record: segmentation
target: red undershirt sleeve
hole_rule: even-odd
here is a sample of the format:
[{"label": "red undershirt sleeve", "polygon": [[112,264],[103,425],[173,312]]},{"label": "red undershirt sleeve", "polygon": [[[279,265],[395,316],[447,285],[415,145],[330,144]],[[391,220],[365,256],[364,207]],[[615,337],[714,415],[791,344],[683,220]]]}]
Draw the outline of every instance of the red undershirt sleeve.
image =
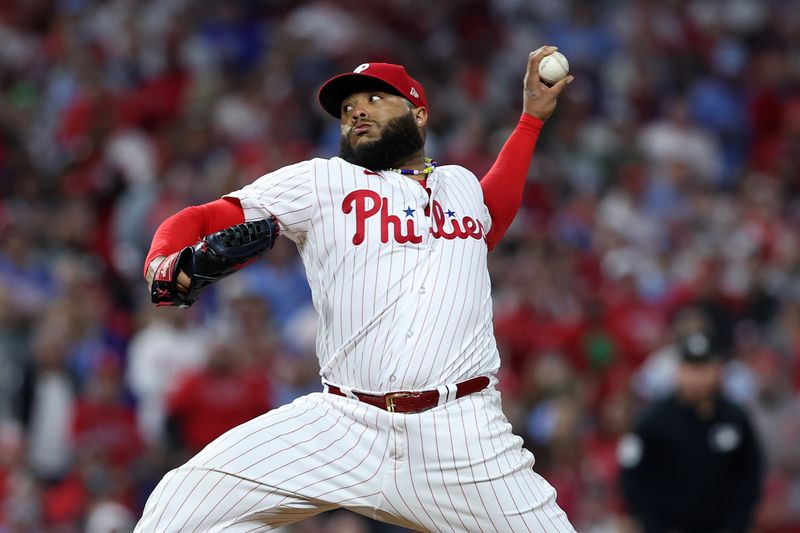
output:
[{"label": "red undershirt sleeve", "polygon": [[244,212],[238,199],[228,197],[208,203],[186,208],[166,219],[156,231],[144,267],[144,272],[146,276],[148,266],[153,259],[159,256],[167,256],[185,247],[196,243],[203,237],[209,234],[245,221]]},{"label": "red undershirt sleeve", "polygon": [[492,167],[480,181],[484,197],[484,202],[488,209],[492,222],[491,228],[486,238],[488,249],[492,250],[504,235],[517,213],[521,204],[525,182],[538,137],[544,122],[524,112],[518,124],[506,142]]}]

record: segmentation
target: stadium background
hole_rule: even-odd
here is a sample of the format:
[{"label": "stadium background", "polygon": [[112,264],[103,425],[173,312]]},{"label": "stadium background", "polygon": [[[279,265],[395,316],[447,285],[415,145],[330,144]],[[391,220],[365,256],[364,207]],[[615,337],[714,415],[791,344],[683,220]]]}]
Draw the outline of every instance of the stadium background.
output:
[{"label": "stadium background", "polygon": [[[337,151],[338,125],[317,108],[316,89],[325,78],[369,60],[399,62],[425,84],[432,108],[428,150],[439,162],[464,164],[480,176],[487,169],[520,113],[522,76],[528,51],[545,43],[557,44],[570,60],[575,78],[541,136],[520,214],[501,247],[490,255],[505,410],[537,459],[537,470],[558,488],[560,502],[580,532],[632,531],[617,489],[616,443],[642,405],[668,390],[671,342],[682,329],[707,320],[729,359],[724,388],[751,411],[769,462],[757,532],[800,532],[800,161],[800,10],[796,1],[766,0],[503,0],[375,1],[5,0],[0,3],[0,531],[108,531],[111,524],[129,527],[160,476],[226,427],[319,386],[313,347],[315,320],[301,265],[287,240],[260,262],[225,282],[189,311],[150,308],[141,275],[142,259],[159,221],[187,205],[209,201],[281,165]],[[397,531],[342,511],[306,522],[291,531],[336,532]]]}]

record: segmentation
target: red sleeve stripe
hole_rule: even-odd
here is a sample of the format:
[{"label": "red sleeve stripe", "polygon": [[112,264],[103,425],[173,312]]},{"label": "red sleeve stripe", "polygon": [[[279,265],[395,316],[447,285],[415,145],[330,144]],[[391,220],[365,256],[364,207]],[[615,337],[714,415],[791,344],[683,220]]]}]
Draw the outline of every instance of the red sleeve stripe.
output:
[{"label": "red sleeve stripe", "polygon": [[201,205],[186,208],[166,219],[157,229],[144,265],[145,274],[150,263],[155,257],[168,255],[197,242],[204,236],[209,234],[245,221],[244,212],[237,198],[225,198]]}]

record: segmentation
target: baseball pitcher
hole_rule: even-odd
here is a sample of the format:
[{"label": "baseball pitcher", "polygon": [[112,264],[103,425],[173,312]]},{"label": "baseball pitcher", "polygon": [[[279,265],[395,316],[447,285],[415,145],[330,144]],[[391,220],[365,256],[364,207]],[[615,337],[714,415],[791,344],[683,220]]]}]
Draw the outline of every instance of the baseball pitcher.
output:
[{"label": "baseball pitcher", "polygon": [[146,277],[154,304],[190,306],[208,286],[269,250],[279,234],[294,241],[302,258],[319,318],[316,346],[323,389],[236,427],[218,438],[188,462],[165,475],[148,500],[136,532],[220,531],[243,532],[267,531],[340,506],[378,520],[417,530],[443,532],[574,532],[565,514],[555,503],[555,490],[533,470],[534,459],[504,417],[495,378],[500,362],[492,327],[491,289],[486,256],[503,235],[518,210],[536,139],[571,76],[548,88],[538,77],[539,62],[556,48],[543,47],[528,56],[522,116],[489,173],[480,179],[462,166],[440,164],[426,156],[424,146],[429,110],[424,87],[397,64],[367,63],[327,81],[319,91],[320,105],[341,123],[340,157],[304,161],[266,174],[245,187],[208,204],[188,208],[167,219],[157,230],[146,264]]}]

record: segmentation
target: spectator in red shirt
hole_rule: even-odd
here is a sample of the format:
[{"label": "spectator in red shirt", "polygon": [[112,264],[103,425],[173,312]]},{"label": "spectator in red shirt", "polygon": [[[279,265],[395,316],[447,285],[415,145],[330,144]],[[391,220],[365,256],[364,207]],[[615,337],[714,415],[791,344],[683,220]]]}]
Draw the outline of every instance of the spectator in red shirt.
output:
[{"label": "spectator in red shirt", "polygon": [[76,449],[85,452],[90,449],[94,451],[112,466],[123,468],[129,467],[142,451],[142,441],[137,427],[134,410],[124,403],[121,383],[122,373],[117,362],[108,357],[98,368],[87,386],[87,390],[76,406],[72,424],[72,433]]},{"label": "spectator in red shirt", "polygon": [[211,348],[209,359],[205,367],[184,377],[171,396],[168,403],[168,430],[178,447],[192,454],[196,453],[222,433],[268,411],[271,389],[266,375],[260,367],[253,367],[244,363],[244,349],[231,340],[220,342]]}]

